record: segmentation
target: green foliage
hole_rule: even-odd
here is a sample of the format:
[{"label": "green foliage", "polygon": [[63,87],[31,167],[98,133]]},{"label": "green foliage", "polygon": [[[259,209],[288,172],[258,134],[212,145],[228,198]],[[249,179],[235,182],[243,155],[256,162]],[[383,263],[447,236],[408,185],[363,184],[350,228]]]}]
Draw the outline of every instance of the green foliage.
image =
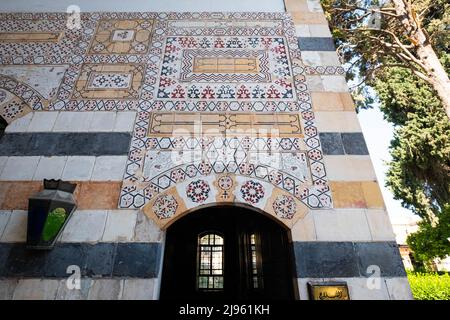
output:
[{"label": "green foliage", "polygon": [[440,275],[437,273],[424,273],[408,272],[408,278],[411,288],[414,299],[419,300],[450,300],[450,275],[447,273]]},{"label": "green foliage", "polygon": [[[411,210],[423,219],[418,232],[408,238],[408,243],[415,254],[415,259],[425,264],[436,257],[443,257],[450,253],[450,243],[447,239],[450,235],[450,124],[440,100],[429,84],[415,75],[409,68],[399,63],[394,55],[384,54],[378,45],[378,40],[389,41],[388,37],[384,38],[382,33],[367,33],[367,24],[364,19],[357,19],[363,15],[365,11],[351,9],[355,5],[366,8],[380,2],[368,0],[322,0],[335,40],[348,69],[347,78],[362,85],[353,88],[353,94],[358,110],[379,105],[386,119],[394,125],[395,132],[390,149],[392,160],[388,163],[387,182],[396,199],[401,200],[404,207]],[[446,70],[450,72],[450,33],[447,29],[450,22],[450,5],[447,0],[415,0],[413,4],[415,11],[423,14],[424,19],[422,25],[429,35],[434,49]],[[381,28],[394,32],[397,36],[402,37],[399,26],[393,19],[382,22]],[[368,40],[369,35],[377,39]],[[427,6],[430,10],[424,11]]]},{"label": "green foliage", "polygon": [[442,211],[439,216],[438,222],[432,224],[425,220],[419,223],[419,231],[408,236],[407,241],[408,244],[413,251],[415,259],[419,261],[430,261],[437,257],[442,259],[450,254],[449,236],[450,234],[450,205],[447,205]]},{"label": "green foliage", "polygon": [[425,82],[413,76],[410,70],[399,68],[390,68],[381,73],[374,83],[374,88],[378,95],[385,118],[396,125],[394,139],[391,143],[391,152],[392,160],[388,163],[387,184],[392,190],[396,199],[400,199],[405,207],[410,209],[423,218],[431,222],[430,217],[439,214],[450,199],[450,123],[442,109],[439,101]]},{"label": "green foliage", "polygon": [[52,210],[48,215],[45,223],[42,235],[42,239],[45,241],[48,241],[54,238],[58,233],[65,221],[66,217],[66,210],[63,208],[57,208],[53,210]]}]

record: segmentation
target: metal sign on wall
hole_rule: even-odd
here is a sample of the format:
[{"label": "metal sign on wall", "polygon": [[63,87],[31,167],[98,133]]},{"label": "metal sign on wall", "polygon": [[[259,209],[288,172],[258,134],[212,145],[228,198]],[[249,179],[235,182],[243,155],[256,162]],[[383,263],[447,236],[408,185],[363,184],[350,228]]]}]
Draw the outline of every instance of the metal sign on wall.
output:
[{"label": "metal sign on wall", "polygon": [[308,283],[308,287],[309,295],[311,300],[350,300],[350,297],[347,284],[343,282],[336,282],[334,283]]}]

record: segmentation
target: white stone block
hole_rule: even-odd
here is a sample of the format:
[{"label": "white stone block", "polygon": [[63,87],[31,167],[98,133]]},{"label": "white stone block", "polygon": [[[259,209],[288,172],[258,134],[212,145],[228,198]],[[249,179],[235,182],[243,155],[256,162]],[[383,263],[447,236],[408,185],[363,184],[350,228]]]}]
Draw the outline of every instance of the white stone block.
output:
[{"label": "white stone block", "polygon": [[88,296],[88,300],[117,300],[122,297],[123,285],[123,280],[111,279],[107,279],[103,280],[94,280],[93,284],[89,292]]},{"label": "white stone block", "polygon": [[53,300],[56,298],[56,294],[59,284],[59,280],[39,279],[21,279],[18,283],[14,291],[13,300]]},{"label": "white stone block", "polygon": [[112,132],[115,124],[116,116],[117,112],[103,111],[95,111],[97,112],[93,112],[93,116],[92,117],[90,126],[89,131],[94,132]]},{"label": "white stone block", "polygon": [[25,157],[16,156],[12,157],[9,157],[6,164],[3,169],[0,178],[0,180],[32,180],[38,164],[40,157],[38,156],[27,156]]},{"label": "white stone block", "polygon": [[61,179],[63,171],[67,161],[67,156],[54,156],[52,157],[41,157],[34,175],[33,180],[54,179]]},{"label": "white stone block", "polygon": [[317,112],[315,114],[316,125],[320,133],[321,132],[361,132],[361,129],[357,115],[354,111],[336,111],[338,112],[330,111]]},{"label": "white stone block", "polygon": [[[376,287],[374,284],[373,279],[367,278],[344,278],[348,285],[349,289],[350,298],[353,300],[389,300],[389,295],[383,278],[379,278]],[[331,279],[335,281],[339,281],[339,279]]]},{"label": "white stone block", "polygon": [[299,219],[291,229],[292,241],[316,241],[317,238],[316,233],[313,216],[315,211],[311,210],[303,219]]},{"label": "white stone block", "polygon": [[341,62],[339,60],[337,53],[334,51],[320,51],[316,52],[318,53],[320,60],[321,64],[327,66],[341,66]]},{"label": "white stone block", "polygon": [[320,282],[321,280],[322,279],[310,278],[298,278],[297,281],[298,281],[299,299],[302,300],[309,300],[308,286],[308,282]]},{"label": "white stone block", "polygon": [[136,116],[136,112],[132,111],[126,111],[122,112],[118,112],[116,118],[113,132],[129,132],[133,131],[134,124]]},{"label": "white stone block", "polygon": [[323,11],[322,7],[320,3],[320,0],[307,0],[307,4],[309,11],[314,12],[318,12],[316,13],[323,12]]},{"label": "white stone block", "polygon": [[349,92],[349,88],[348,87],[344,76],[321,76],[322,83],[324,88],[324,91],[339,92]]},{"label": "white stone block", "polygon": [[132,239],[134,235],[134,231],[136,223],[136,216],[137,218],[136,210],[109,210],[108,213],[105,230],[102,239],[103,242],[128,242]]},{"label": "white stone block", "polygon": [[377,180],[377,178],[371,161],[370,156],[360,155],[328,155],[324,157],[325,166],[327,171],[327,176],[329,180],[340,181],[373,181]]},{"label": "white stone block", "polygon": [[364,209],[337,209],[333,210],[317,210],[313,211],[314,223],[316,229],[317,239],[319,241],[370,241],[372,240],[370,231],[365,214]]},{"label": "white stone block", "polygon": [[413,300],[413,296],[411,290],[407,277],[397,277],[395,278],[386,278],[385,281],[389,295],[391,300]]},{"label": "white stone block", "polygon": [[301,54],[303,63],[306,65],[311,66],[321,66],[324,64],[321,62],[321,58],[318,52],[316,51],[303,51]]},{"label": "white stone block", "polygon": [[90,180],[92,173],[95,161],[95,157],[91,156],[68,156],[66,164],[62,176],[62,180],[83,181]]},{"label": "white stone block", "polygon": [[6,228],[8,222],[10,218],[11,212],[10,210],[1,210],[0,213],[0,240],[2,237],[3,233]]},{"label": "white stone block", "polygon": [[103,235],[105,227],[107,215],[107,210],[78,210],[73,213],[71,218],[68,222],[62,234],[61,239],[62,242],[99,242]]},{"label": "white stone block", "polygon": [[84,132],[88,131],[91,123],[91,120],[93,116],[93,112],[85,112],[87,111],[79,112],[66,111],[64,112],[60,112],[57,118],[54,126],[52,131],[59,132]]},{"label": "white stone block", "polygon": [[299,25],[295,25],[295,28],[297,37],[311,37],[312,35],[311,36],[309,25],[305,24],[297,24]]},{"label": "white stone block", "polygon": [[42,112],[35,112],[33,117],[27,130],[29,132],[51,132],[55,123],[56,120],[59,114],[59,112],[52,112],[44,111]]},{"label": "white stone block", "polygon": [[373,241],[395,241],[395,234],[394,234],[391,222],[387,213],[385,210],[371,209],[366,209],[366,214]]},{"label": "white stone block", "polygon": [[5,129],[6,134],[7,133],[18,132],[26,132],[31,121],[33,117],[34,112],[30,112],[24,116],[15,120],[8,125]]},{"label": "white stone block", "polygon": [[7,156],[0,156],[0,177],[1,175],[1,174],[7,162],[8,158]]},{"label": "white stone block", "polygon": [[93,280],[89,278],[80,278],[80,289],[69,288],[67,284],[68,279],[64,279],[59,282],[59,284],[56,295],[56,300],[87,300],[88,295],[89,291],[93,284]]},{"label": "white stone block", "polygon": [[93,172],[90,180],[97,181],[122,181],[124,174],[126,166],[127,160],[127,156],[99,156],[101,157],[96,157]]},{"label": "white stone block", "polygon": [[[321,92],[324,91],[324,88],[321,77],[316,75],[312,75],[310,76],[306,76],[307,85],[310,92],[311,91],[317,91]],[[302,54],[302,61],[303,59],[303,52]]]},{"label": "white stone block", "polygon": [[123,289],[122,300],[154,300],[154,285],[155,279],[125,279]]},{"label": "white stone block", "polygon": [[319,24],[311,24],[307,26],[309,27],[310,38],[311,37],[332,37],[332,35],[328,26],[327,25]]},{"label": "white stone block", "polygon": [[135,214],[137,215],[136,224],[134,231],[134,235],[133,240],[135,242],[162,242],[163,240],[164,232],[150,219],[144,214],[139,211]]},{"label": "white stone block", "polygon": [[15,289],[19,280],[17,279],[2,279],[4,280],[0,280],[0,300],[10,300],[13,298],[14,292]]},{"label": "white stone block", "polygon": [[10,217],[1,237],[1,242],[25,242],[26,240],[27,224],[28,212],[23,210],[13,210],[10,215]]}]

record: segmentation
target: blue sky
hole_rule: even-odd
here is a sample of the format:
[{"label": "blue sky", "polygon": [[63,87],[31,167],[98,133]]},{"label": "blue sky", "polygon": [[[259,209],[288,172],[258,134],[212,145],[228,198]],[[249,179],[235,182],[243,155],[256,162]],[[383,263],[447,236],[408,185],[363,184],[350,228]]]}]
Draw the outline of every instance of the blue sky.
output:
[{"label": "blue sky", "polygon": [[385,187],[385,173],[387,168],[384,162],[390,160],[389,149],[390,142],[393,137],[393,126],[383,119],[383,115],[379,108],[375,108],[373,109],[363,110],[359,112],[358,116],[362,129],[371,157],[382,192],[385,203],[392,223],[400,223],[409,222],[413,217],[416,218],[410,210],[404,209],[401,205],[400,201],[394,200],[391,191]]}]

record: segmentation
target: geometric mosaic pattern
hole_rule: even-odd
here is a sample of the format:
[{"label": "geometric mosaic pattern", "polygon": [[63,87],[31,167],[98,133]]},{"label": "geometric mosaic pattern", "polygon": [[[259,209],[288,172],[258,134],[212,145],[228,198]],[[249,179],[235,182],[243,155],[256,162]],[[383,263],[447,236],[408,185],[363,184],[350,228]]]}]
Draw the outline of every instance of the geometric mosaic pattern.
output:
[{"label": "geometric mosaic pattern", "polygon": [[[187,209],[187,203],[199,205],[212,201],[236,199],[272,212],[277,218],[289,220],[301,204],[311,208],[324,208],[332,206],[318,133],[316,129],[305,74],[341,74],[341,67],[307,67],[303,65],[293,23],[288,13],[129,13],[81,13],[81,29],[66,29],[66,13],[0,14],[0,66],[18,66],[31,69],[42,66],[41,73],[53,66],[64,66],[64,76],[58,79],[50,98],[9,74],[0,74],[0,107],[12,114],[25,107],[36,110],[74,110],[79,111],[136,110],[137,114],[119,204],[120,208],[147,208],[157,221],[166,221]],[[206,129],[218,129],[212,134],[197,131],[198,123]],[[7,104],[12,100],[22,104],[16,108]]]},{"label": "geometric mosaic pattern", "polygon": [[144,54],[148,52],[149,48],[149,43],[151,39],[151,34],[153,25],[153,21],[148,19],[120,19],[111,20],[107,19],[99,21],[93,38],[89,48],[89,54]]}]

